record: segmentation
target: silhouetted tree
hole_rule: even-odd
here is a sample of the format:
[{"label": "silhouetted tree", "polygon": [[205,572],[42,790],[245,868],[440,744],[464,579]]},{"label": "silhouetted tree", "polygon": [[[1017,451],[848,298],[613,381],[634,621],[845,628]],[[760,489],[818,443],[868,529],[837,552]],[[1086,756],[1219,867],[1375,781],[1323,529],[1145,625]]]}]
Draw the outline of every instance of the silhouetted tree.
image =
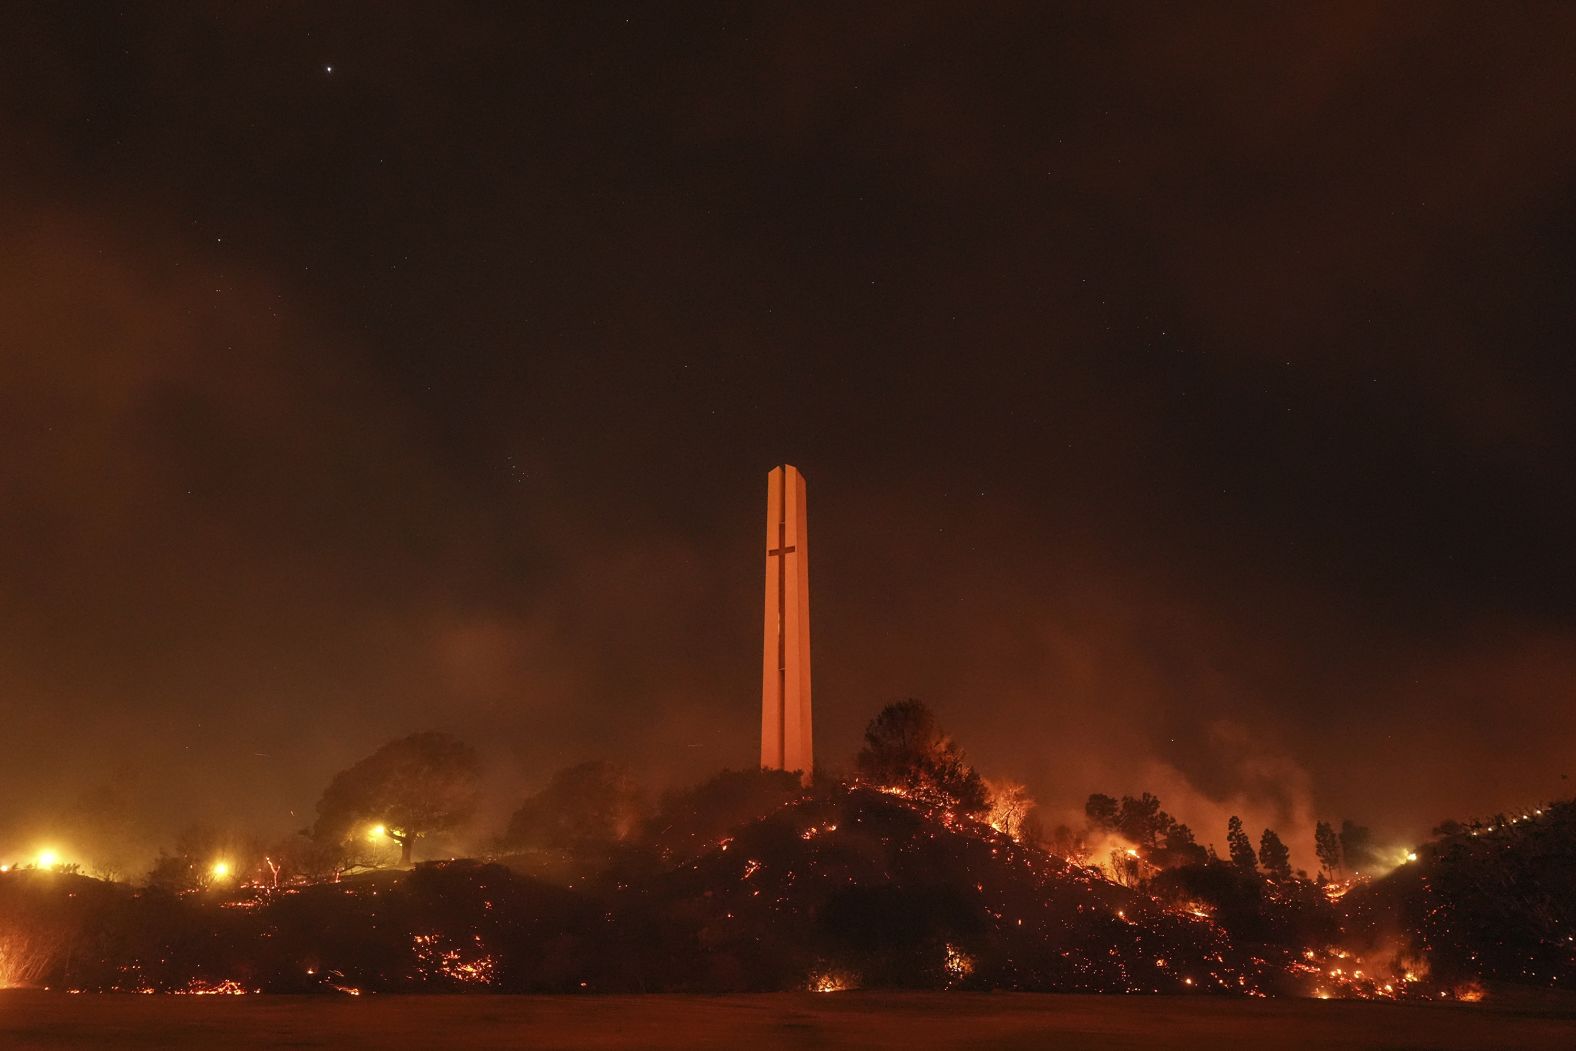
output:
[{"label": "silhouetted tree", "polygon": [[1160,799],[1149,792],[1135,799],[1131,796],[1122,796],[1121,800],[1095,792],[1084,805],[1084,812],[1093,828],[1120,835],[1146,851],[1146,859],[1152,867],[1173,868],[1179,865],[1201,865],[1209,859],[1209,853],[1193,837],[1193,830],[1160,808]]},{"label": "silhouetted tree", "polygon": [[560,848],[574,850],[592,849],[626,841],[637,832],[649,809],[644,793],[624,767],[605,761],[589,761],[557,771],[544,789],[529,798],[512,816],[505,839],[512,846]]},{"label": "silhouetted tree", "polygon": [[1089,796],[1085,806],[1085,813],[1092,825],[1107,831],[1116,831],[1119,808],[1118,800],[1112,796],[1095,793]]},{"label": "silhouetted tree", "polygon": [[378,845],[363,836],[345,839],[315,838],[305,829],[268,845],[255,876],[263,887],[272,889],[298,882],[335,881],[348,870],[375,865],[378,854]]},{"label": "silhouetted tree", "polygon": [[361,761],[336,775],[317,804],[318,817],[313,829],[314,838],[342,841],[365,833],[371,826],[382,825],[386,835],[401,846],[401,864],[411,863],[414,843],[418,838],[457,827],[469,819],[477,804],[480,786],[479,766],[474,749],[450,735],[427,731],[392,741]]},{"label": "silhouetted tree", "polygon": [[1209,856],[1205,848],[1198,844],[1188,825],[1173,822],[1166,830],[1157,854],[1157,862],[1163,867],[1168,868],[1207,863]]},{"label": "silhouetted tree", "polygon": [[1160,809],[1160,800],[1149,792],[1144,792],[1138,800],[1126,795],[1122,798],[1117,819],[1118,830],[1132,842],[1153,849],[1171,822],[1170,816]]},{"label": "silhouetted tree", "polygon": [[980,816],[990,808],[987,793],[980,775],[965,760],[963,753],[938,726],[933,713],[920,701],[911,699],[887,705],[871,722],[865,731],[864,744],[855,761],[861,778],[880,787],[896,789],[913,798],[969,815]]},{"label": "silhouetted tree", "polygon": [[1207,859],[1207,851],[1197,843],[1191,829],[1161,808],[1161,800],[1145,791],[1140,797],[1123,796],[1119,801],[1110,796],[1097,793],[1090,796],[1084,808],[1092,827],[1120,835],[1142,849],[1147,860],[1152,866],[1165,867],[1202,863]]},{"label": "silhouetted tree", "polygon": [[1054,854],[1072,860],[1082,860],[1088,855],[1087,845],[1082,835],[1068,824],[1058,824],[1044,839],[1043,847]]},{"label": "silhouetted tree", "polygon": [[1250,838],[1246,835],[1241,818],[1234,815],[1228,821],[1227,843],[1231,860],[1238,867],[1250,872],[1257,872],[1256,856]]},{"label": "silhouetted tree", "polygon": [[1333,878],[1341,870],[1341,845],[1338,835],[1329,823],[1321,821],[1316,823],[1315,836],[1316,854],[1324,870]]},{"label": "silhouetted tree", "polygon": [[1378,860],[1373,848],[1371,831],[1367,827],[1359,825],[1349,819],[1344,819],[1338,836],[1345,867],[1360,872],[1369,872],[1378,866]]},{"label": "silhouetted tree", "polygon": [[711,848],[741,825],[763,817],[786,804],[804,797],[806,792],[796,772],[760,768],[749,770],[725,770],[696,786],[666,794],[647,824],[648,838],[662,852],[671,856],[689,856]]},{"label": "silhouetted tree", "polygon": [[248,878],[256,864],[255,848],[220,834],[206,825],[189,825],[176,835],[173,851],[162,849],[147,877],[148,886],[178,894],[204,890],[215,883]]},{"label": "silhouetted tree", "polygon": [[1283,879],[1291,877],[1291,868],[1289,850],[1274,830],[1266,829],[1262,833],[1258,853],[1258,861],[1268,875]]}]

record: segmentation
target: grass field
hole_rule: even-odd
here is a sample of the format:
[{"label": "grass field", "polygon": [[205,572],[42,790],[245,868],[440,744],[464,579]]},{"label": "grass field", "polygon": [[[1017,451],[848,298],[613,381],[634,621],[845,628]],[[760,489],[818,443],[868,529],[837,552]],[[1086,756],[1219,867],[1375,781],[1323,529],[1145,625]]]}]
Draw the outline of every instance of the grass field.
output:
[{"label": "grass field", "polygon": [[750,1051],[844,1047],[914,1051],[921,1048],[980,1049],[1079,1048],[1109,1051],[1167,1048],[1382,1049],[1389,1051],[1475,1049],[1576,1049],[1576,1004],[1569,999],[1509,998],[1472,1005],[1403,1005],[1340,1001],[998,994],[805,993],[698,997],[515,997],[493,996],[318,998],[279,996],[213,997],[99,996],[11,990],[0,994],[0,1047],[7,1049],[121,1048],[139,1049],[366,1048],[391,1049],[529,1048],[537,1051],[630,1048],[679,1049],[744,1048]]}]

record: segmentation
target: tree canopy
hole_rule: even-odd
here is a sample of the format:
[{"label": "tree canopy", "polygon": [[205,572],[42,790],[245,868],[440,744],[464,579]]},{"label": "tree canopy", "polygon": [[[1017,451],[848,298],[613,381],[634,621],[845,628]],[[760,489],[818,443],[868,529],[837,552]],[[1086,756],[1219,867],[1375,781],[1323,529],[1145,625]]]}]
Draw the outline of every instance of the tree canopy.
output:
[{"label": "tree canopy", "polygon": [[583,850],[605,847],[627,840],[636,834],[649,809],[645,793],[623,766],[605,761],[590,761],[558,770],[542,790],[526,800],[511,818],[505,838],[511,846]]},{"label": "tree canopy", "polygon": [[1289,850],[1276,832],[1269,828],[1262,831],[1258,855],[1258,859],[1267,875],[1282,879],[1290,877],[1291,869]]},{"label": "tree canopy", "polygon": [[748,770],[724,770],[698,785],[665,794],[656,812],[648,822],[650,839],[660,852],[669,856],[687,856],[713,846],[740,825],[762,817],[805,794],[805,790],[796,772],[759,768]]},{"label": "tree canopy", "polygon": [[336,775],[319,800],[313,837],[342,842],[381,826],[385,835],[401,846],[401,863],[410,864],[415,839],[460,826],[474,813],[480,790],[479,764],[473,748],[453,736],[437,732],[422,732],[387,743],[368,757]]},{"label": "tree canopy", "polygon": [[975,817],[986,813],[991,808],[987,790],[978,772],[966,762],[963,752],[938,725],[933,712],[922,702],[911,698],[887,705],[866,727],[863,746],[855,760],[860,778],[877,786],[897,790],[910,797]]},{"label": "tree canopy", "polygon": [[1257,868],[1257,860],[1251,840],[1245,831],[1241,818],[1233,814],[1228,821],[1227,839],[1230,859],[1237,866],[1247,872],[1255,872]]},{"label": "tree canopy", "polygon": [[1315,851],[1321,866],[1332,879],[1342,868],[1342,855],[1339,837],[1331,825],[1323,820],[1315,824]]},{"label": "tree canopy", "polygon": [[1085,805],[1085,813],[1093,827],[1122,836],[1142,850],[1146,861],[1151,865],[1163,868],[1205,863],[1209,854],[1196,840],[1190,828],[1162,809],[1160,799],[1147,791],[1139,797],[1124,796],[1119,799],[1099,793],[1091,794]]},{"label": "tree canopy", "polygon": [[1338,835],[1339,843],[1344,864],[1348,869],[1371,874],[1372,870],[1380,866],[1380,860],[1374,847],[1371,830],[1348,819],[1344,819]]}]

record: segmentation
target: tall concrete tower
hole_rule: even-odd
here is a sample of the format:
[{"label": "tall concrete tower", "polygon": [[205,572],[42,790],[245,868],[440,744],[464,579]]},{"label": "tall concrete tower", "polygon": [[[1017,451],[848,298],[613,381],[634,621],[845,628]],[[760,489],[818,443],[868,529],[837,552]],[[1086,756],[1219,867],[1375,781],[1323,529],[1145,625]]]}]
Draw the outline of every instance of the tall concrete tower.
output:
[{"label": "tall concrete tower", "polygon": [[763,657],[761,767],[800,772],[807,785],[813,768],[806,497],[805,479],[794,466],[784,465],[772,469],[768,474]]}]

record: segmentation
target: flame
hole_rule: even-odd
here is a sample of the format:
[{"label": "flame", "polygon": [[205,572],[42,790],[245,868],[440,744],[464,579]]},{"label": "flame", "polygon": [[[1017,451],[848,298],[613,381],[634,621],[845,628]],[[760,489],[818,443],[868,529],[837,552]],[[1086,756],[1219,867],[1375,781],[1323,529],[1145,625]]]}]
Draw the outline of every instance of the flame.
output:
[{"label": "flame", "polygon": [[1455,992],[1455,997],[1459,1002],[1474,1003],[1482,1001],[1486,995],[1482,986],[1474,982],[1458,987]]},{"label": "flame", "polygon": [[811,973],[808,982],[808,989],[813,992],[828,993],[847,991],[858,987],[857,978],[847,972],[836,969],[823,969]]}]

